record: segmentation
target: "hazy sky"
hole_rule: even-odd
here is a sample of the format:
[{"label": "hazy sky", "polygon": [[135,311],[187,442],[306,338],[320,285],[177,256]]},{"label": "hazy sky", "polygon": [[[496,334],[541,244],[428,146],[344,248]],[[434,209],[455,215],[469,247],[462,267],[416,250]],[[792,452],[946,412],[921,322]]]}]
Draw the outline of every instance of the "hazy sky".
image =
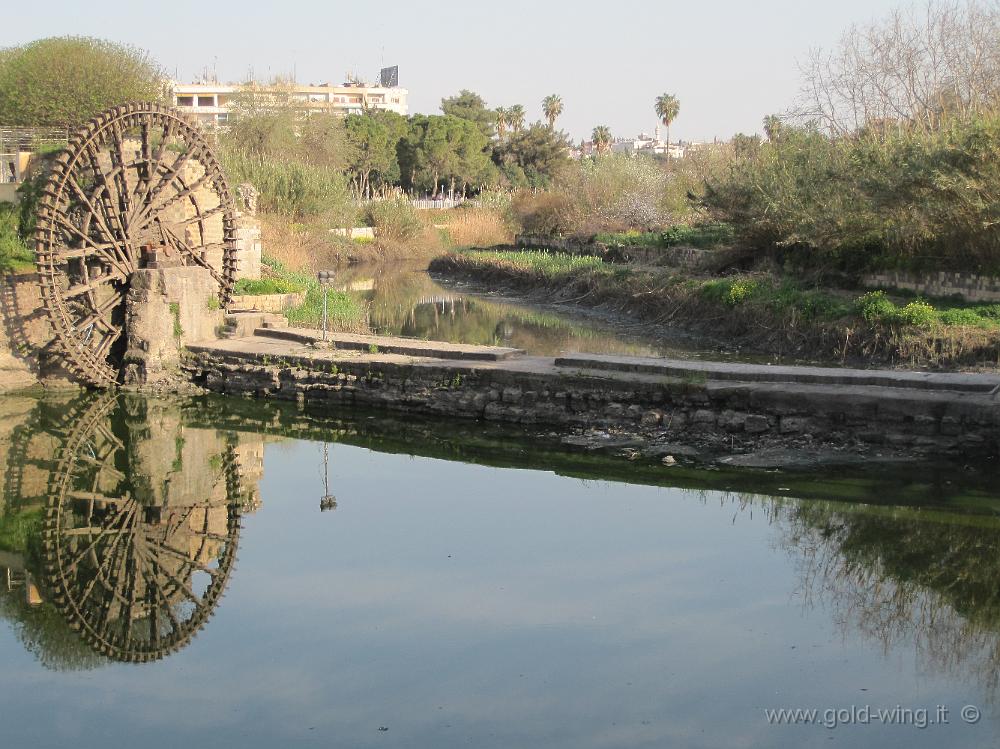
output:
[{"label": "hazy sky", "polygon": [[653,99],[663,91],[678,95],[682,110],[671,131],[672,138],[705,139],[759,131],[762,117],[788,107],[798,90],[798,64],[812,47],[832,45],[852,22],[867,23],[906,0],[808,0],[609,2],[546,3],[541,0],[472,1],[282,2],[172,0],[168,3],[47,0],[42,13],[30,3],[17,3],[5,12],[0,34],[0,47],[51,35],[82,34],[128,42],[148,49],[168,72],[186,81],[215,66],[221,81],[243,79],[252,67],[258,79],[295,70],[299,82],[340,82],[348,69],[373,79],[382,65],[399,64],[401,84],[409,89],[411,112],[439,112],[440,99],[465,87],[479,92],[490,106],[524,104],[530,121],[540,117],[540,99],[553,91],[563,97],[565,112],[559,123],[577,141],[598,124],[609,125],[616,136],[654,129]]}]

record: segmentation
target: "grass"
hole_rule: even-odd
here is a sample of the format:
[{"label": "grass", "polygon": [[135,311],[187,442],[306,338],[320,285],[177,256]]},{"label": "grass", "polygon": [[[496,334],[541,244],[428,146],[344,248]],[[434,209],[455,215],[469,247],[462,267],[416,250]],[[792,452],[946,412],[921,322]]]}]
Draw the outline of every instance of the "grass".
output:
[{"label": "grass", "polygon": [[0,273],[8,273],[34,270],[34,255],[25,242],[20,233],[19,211],[12,203],[0,203]]},{"label": "grass", "polygon": [[462,208],[452,209],[442,219],[442,223],[446,224],[448,242],[454,247],[487,247],[513,243],[513,232],[501,213],[487,208]]},{"label": "grass", "polygon": [[536,251],[499,251],[495,252],[469,251],[461,253],[462,258],[473,264],[481,263],[487,265],[505,266],[513,270],[537,273],[549,279],[560,275],[581,270],[601,270],[608,268],[599,257],[584,256]]},{"label": "grass", "polygon": [[184,333],[180,320],[180,307],[179,303],[170,303],[169,307],[173,320],[173,334],[175,338],[180,339],[183,337]]},{"label": "grass", "polygon": [[961,302],[939,301],[940,308],[926,300],[918,298],[900,306],[890,298],[884,290],[869,292],[858,298],[856,305],[858,313],[869,323],[908,325],[924,328],[932,328],[936,326],[974,327],[986,330],[1000,330],[1000,304],[968,304]]},{"label": "grass", "polygon": [[[330,329],[339,331],[368,333],[367,310],[363,304],[345,292],[335,291],[327,291],[328,320]],[[308,287],[304,303],[285,312],[289,323],[296,326],[317,327],[322,326],[323,312],[323,289],[317,283]]]},{"label": "grass", "polygon": [[689,246],[701,249],[708,249],[729,245],[734,241],[735,235],[732,225],[722,223],[711,223],[691,226],[685,225],[677,225],[660,232],[642,232],[634,231],[614,233],[600,233],[595,236],[596,241],[610,246],[627,247],[649,247],[668,248],[678,246]]},{"label": "grass", "polygon": [[964,304],[941,299],[933,303],[918,299],[898,304],[883,292],[857,293],[806,286],[792,278],[762,273],[710,278],[688,276],[669,271],[612,266],[592,257],[536,252],[454,252],[431,263],[431,269],[496,285],[544,291],[547,299],[571,299],[587,305],[615,308],[647,322],[673,325],[703,332],[748,351],[797,360],[849,362],[865,365],[892,364],[935,367],[1000,366],[1000,305]]},{"label": "grass", "polygon": [[261,295],[299,293],[306,290],[307,285],[301,278],[283,277],[270,277],[258,279],[239,279],[234,288],[234,294],[241,295]]},{"label": "grass", "polygon": [[10,513],[0,517],[0,549],[16,553],[22,553],[27,550],[29,540],[37,536],[40,532],[44,513],[43,509],[27,509],[17,513]]},{"label": "grass", "polygon": [[[271,276],[261,280],[264,289],[263,282],[273,282],[272,288],[293,288],[297,291],[306,291],[305,299],[300,305],[286,311],[285,315],[292,326],[317,327],[322,324],[324,291],[314,276],[300,271],[290,270],[278,260],[265,256],[263,262]],[[361,302],[343,291],[326,291],[329,326],[332,330],[350,332],[369,332],[367,307]]]}]

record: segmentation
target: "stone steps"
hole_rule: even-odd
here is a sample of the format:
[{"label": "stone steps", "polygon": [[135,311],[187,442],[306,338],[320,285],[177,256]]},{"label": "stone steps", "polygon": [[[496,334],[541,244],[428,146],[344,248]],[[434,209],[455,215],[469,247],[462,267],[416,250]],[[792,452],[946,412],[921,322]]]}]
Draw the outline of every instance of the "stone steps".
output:
[{"label": "stone steps", "polygon": [[227,338],[239,338],[252,336],[257,329],[267,326],[278,328],[287,326],[287,322],[282,315],[272,313],[253,311],[238,311],[229,313],[225,316],[224,327],[220,337]]}]

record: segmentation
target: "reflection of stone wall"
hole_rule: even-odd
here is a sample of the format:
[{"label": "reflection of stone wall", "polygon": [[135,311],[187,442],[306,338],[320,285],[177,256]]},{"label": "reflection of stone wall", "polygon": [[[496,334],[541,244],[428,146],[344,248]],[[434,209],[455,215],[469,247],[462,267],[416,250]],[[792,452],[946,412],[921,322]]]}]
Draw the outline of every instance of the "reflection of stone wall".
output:
[{"label": "reflection of stone wall", "polygon": [[264,440],[262,436],[240,433],[239,442],[235,449],[240,469],[241,483],[245,496],[243,512],[248,513],[256,512],[262,505],[262,500],[259,493],[259,484],[263,477],[264,469],[263,461],[264,457]]},{"label": "reflection of stone wall", "polygon": [[982,393],[928,395],[918,390],[884,393],[856,387],[816,387],[806,384],[719,381],[699,382],[651,376],[641,380],[578,375],[567,369],[554,371],[493,367],[451,367],[446,364],[417,366],[404,362],[341,359],[325,362],[290,354],[270,363],[251,353],[218,352],[198,348],[184,364],[198,381],[215,390],[311,402],[380,407],[402,411],[516,423],[579,427],[647,429],[679,440],[708,435],[745,438],[761,444],[806,434],[837,445],[874,444],[932,454],[994,456],[1000,454],[1000,402]]},{"label": "reflection of stone wall", "polygon": [[[5,473],[3,477],[6,483],[10,478],[6,472],[11,470],[10,460],[12,447],[24,447],[20,443],[15,446],[15,440],[23,440],[23,436],[16,431],[29,420],[36,403],[33,399],[6,396],[0,399],[0,467],[4,467]],[[0,515],[13,498],[7,497],[4,493],[0,493]]]}]

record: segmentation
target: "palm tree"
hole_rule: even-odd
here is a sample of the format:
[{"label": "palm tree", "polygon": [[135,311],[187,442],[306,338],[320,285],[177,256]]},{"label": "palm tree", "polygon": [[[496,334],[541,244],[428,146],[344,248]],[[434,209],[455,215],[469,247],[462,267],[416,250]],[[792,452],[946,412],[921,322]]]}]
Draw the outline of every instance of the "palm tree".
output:
[{"label": "palm tree", "polygon": [[545,97],[542,102],[543,113],[548,121],[550,130],[554,129],[555,120],[563,113],[563,103],[561,97],[555,94],[552,94]]},{"label": "palm tree", "polygon": [[506,133],[507,127],[509,124],[509,110],[501,106],[496,108],[494,112],[496,119],[496,124],[498,140],[502,141]]},{"label": "palm tree", "polygon": [[765,133],[769,141],[773,142],[780,138],[783,123],[780,117],[777,115],[772,114],[765,117],[763,121],[763,125]]},{"label": "palm tree", "polygon": [[675,120],[679,113],[679,101],[675,95],[664,93],[656,98],[655,105],[655,112],[665,126],[666,130],[668,149],[669,156],[670,132],[670,125]]},{"label": "palm tree", "polygon": [[508,121],[511,127],[514,132],[520,132],[524,126],[525,118],[525,110],[523,106],[519,104],[511,106],[507,111]]},{"label": "palm tree", "polygon": [[610,150],[613,138],[610,128],[603,125],[594,128],[592,132],[592,139],[595,148],[600,155]]}]

